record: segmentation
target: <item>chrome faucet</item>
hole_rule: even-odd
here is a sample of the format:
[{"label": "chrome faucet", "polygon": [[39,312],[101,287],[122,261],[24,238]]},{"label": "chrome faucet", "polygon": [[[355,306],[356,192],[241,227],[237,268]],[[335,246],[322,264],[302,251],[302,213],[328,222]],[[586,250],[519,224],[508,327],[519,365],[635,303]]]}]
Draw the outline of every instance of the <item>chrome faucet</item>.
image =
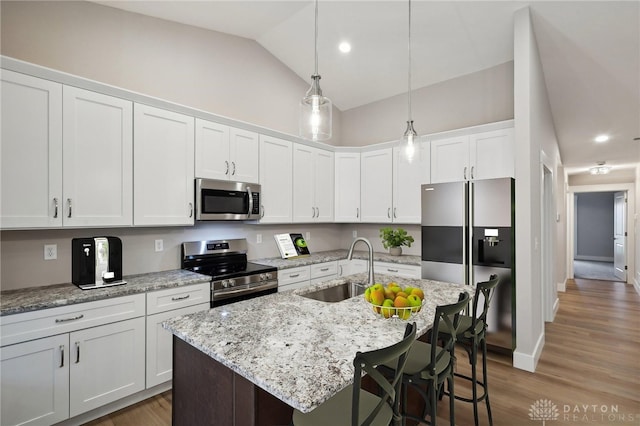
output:
[{"label": "chrome faucet", "polygon": [[357,237],[352,243],[348,253],[347,259],[350,260],[352,259],[354,248],[356,244],[361,241],[365,243],[368,247],[368,253],[369,257],[368,261],[369,283],[370,286],[375,283],[374,277],[373,256],[373,249],[371,244],[368,239],[361,237]]}]

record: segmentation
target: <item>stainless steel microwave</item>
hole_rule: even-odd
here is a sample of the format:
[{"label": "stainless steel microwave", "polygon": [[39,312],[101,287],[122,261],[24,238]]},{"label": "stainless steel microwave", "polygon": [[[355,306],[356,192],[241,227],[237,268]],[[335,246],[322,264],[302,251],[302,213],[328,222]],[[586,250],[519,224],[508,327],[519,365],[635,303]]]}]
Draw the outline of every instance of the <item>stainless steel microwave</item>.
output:
[{"label": "stainless steel microwave", "polygon": [[204,179],[199,178],[195,180],[196,216],[196,220],[202,221],[213,220],[256,220],[260,218],[260,196],[261,186],[258,184],[237,182],[220,180]]}]

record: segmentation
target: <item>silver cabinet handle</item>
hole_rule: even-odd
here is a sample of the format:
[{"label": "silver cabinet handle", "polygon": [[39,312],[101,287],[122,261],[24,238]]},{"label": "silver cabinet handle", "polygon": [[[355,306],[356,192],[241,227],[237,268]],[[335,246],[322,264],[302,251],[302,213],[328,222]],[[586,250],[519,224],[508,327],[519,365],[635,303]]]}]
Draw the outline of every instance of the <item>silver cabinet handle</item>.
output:
[{"label": "silver cabinet handle", "polygon": [[356,211],[356,217],[359,218],[359,208],[357,208]]},{"label": "silver cabinet handle", "polygon": [[232,162],[233,169],[232,171],[232,175],[235,175],[236,171],[236,166],[235,162]]},{"label": "silver cabinet handle", "polygon": [[60,345],[59,348],[61,356],[61,360],[59,368],[63,368],[64,366],[64,345]]},{"label": "silver cabinet handle", "polygon": [[172,297],[171,300],[174,301],[179,301],[188,299],[190,296],[188,293],[187,295],[179,297]]},{"label": "silver cabinet handle", "polygon": [[312,207],[312,218],[315,218],[315,207]]},{"label": "silver cabinet handle", "polygon": [[229,172],[229,162],[225,160],[225,168],[226,166],[225,172],[225,174],[226,176]]},{"label": "silver cabinet handle", "polygon": [[391,213],[390,215],[391,208],[388,208],[388,210],[387,214],[388,218],[391,218]]},{"label": "silver cabinet handle", "polygon": [[471,179],[474,179],[474,166],[472,166],[470,171],[470,175]]},{"label": "silver cabinet handle", "polygon": [[69,198],[67,199],[68,207],[68,218],[71,218],[72,216],[72,202],[71,198]]},{"label": "silver cabinet handle", "polygon": [[393,269],[387,268],[388,273],[389,272],[392,272],[397,273],[398,271],[397,269]]},{"label": "silver cabinet handle", "polygon": [[76,360],[75,362],[76,364],[80,362],[80,342],[75,342],[76,350]]},{"label": "silver cabinet handle", "polygon": [[397,211],[396,213],[397,208],[394,207],[393,210],[393,217],[396,218],[397,218],[397,213],[396,215]]},{"label": "silver cabinet handle", "polygon": [[289,277],[291,278],[295,278],[300,276],[300,273],[296,273],[298,274],[290,274]]},{"label": "silver cabinet handle", "polygon": [[59,319],[55,319],[56,324],[57,323],[61,323],[78,320],[83,318],[84,316],[85,315],[81,314],[75,317]]},{"label": "silver cabinet handle", "polygon": [[57,218],[58,216],[58,198],[53,198],[54,206],[54,213],[53,218]]},{"label": "silver cabinet handle", "polygon": [[193,216],[193,205],[190,201],[189,205],[190,213],[189,212],[189,217],[192,218]]},{"label": "silver cabinet handle", "polygon": [[319,218],[319,207],[316,207],[316,218]]},{"label": "silver cabinet handle", "polygon": [[324,271],[322,272],[327,271],[329,270],[328,266],[327,268],[321,268],[320,271]]},{"label": "silver cabinet handle", "polygon": [[339,269],[340,271],[339,275],[340,277],[343,276],[343,266],[341,265],[339,265]]},{"label": "silver cabinet handle", "polygon": [[467,177],[467,167],[464,167],[463,173],[463,177],[466,181]]}]

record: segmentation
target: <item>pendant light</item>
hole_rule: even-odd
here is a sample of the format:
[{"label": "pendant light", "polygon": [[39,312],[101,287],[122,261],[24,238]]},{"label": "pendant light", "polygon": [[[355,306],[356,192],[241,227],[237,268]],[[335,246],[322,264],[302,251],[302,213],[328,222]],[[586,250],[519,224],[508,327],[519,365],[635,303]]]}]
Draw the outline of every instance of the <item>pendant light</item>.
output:
[{"label": "pendant light", "polygon": [[330,139],[332,135],[332,104],[330,99],[323,96],[319,81],[321,78],[318,72],[318,0],[315,0],[315,72],[311,77],[312,79],[311,86],[300,103],[300,122],[299,133],[302,138],[314,141],[321,141]]},{"label": "pendant light", "polygon": [[411,0],[409,0],[408,23],[408,115],[407,126],[402,139],[402,144],[401,146],[402,154],[407,162],[412,163],[415,153],[415,143],[417,140],[417,134],[413,126],[413,123],[411,111]]}]

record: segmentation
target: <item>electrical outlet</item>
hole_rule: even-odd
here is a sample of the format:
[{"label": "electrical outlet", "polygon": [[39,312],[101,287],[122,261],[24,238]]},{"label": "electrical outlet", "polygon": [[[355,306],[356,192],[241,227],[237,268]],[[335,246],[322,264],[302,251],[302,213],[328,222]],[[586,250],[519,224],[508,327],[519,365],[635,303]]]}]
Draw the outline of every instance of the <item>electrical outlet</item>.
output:
[{"label": "electrical outlet", "polygon": [[48,244],[44,245],[44,260],[56,260],[57,258],[57,244]]},{"label": "electrical outlet", "polygon": [[306,241],[310,241],[311,237],[310,232],[306,232],[305,235],[305,239]]},{"label": "electrical outlet", "polygon": [[353,238],[357,238],[357,230],[353,230],[352,232],[352,236]]},{"label": "electrical outlet", "polygon": [[161,239],[157,239],[159,240],[155,240],[155,252],[159,252],[163,251],[163,240]]},{"label": "electrical outlet", "polygon": [[257,244],[261,244],[262,242],[262,234],[256,234],[256,242]]}]

